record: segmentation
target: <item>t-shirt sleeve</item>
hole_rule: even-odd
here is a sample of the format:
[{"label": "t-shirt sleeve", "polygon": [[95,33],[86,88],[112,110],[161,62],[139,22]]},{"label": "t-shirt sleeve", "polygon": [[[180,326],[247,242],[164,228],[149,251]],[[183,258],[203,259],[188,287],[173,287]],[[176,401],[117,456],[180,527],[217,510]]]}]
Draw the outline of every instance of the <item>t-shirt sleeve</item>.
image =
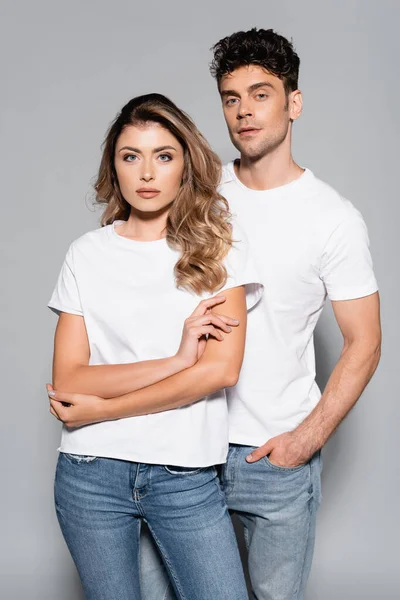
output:
[{"label": "t-shirt sleeve", "polygon": [[348,215],[332,232],[324,248],[320,265],[320,276],[326,288],[328,296],[332,301],[349,300],[364,297],[372,294],[378,290],[377,282],[374,274],[372,260],[369,248],[369,241],[367,227],[360,213],[351,205]]},{"label": "t-shirt sleeve", "polygon": [[243,285],[245,286],[246,296],[246,301],[248,310],[257,304],[262,296],[264,288],[252,257],[248,241],[246,236],[242,229],[235,225],[233,229],[233,244],[224,262],[228,276],[226,283],[219,292]]},{"label": "t-shirt sleeve", "polygon": [[48,304],[49,308],[59,315],[62,312],[83,316],[83,312],[81,304],[79,292],[74,272],[73,253],[72,247],[70,247],[68,251],[59,275],[58,280]]}]

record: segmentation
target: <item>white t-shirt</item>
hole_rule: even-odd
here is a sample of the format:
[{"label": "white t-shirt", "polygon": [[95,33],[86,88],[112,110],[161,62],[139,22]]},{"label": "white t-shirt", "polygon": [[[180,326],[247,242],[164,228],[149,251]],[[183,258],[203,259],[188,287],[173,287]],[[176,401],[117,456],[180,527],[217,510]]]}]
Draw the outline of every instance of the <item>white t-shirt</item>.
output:
[{"label": "white t-shirt", "polygon": [[[174,268],[180,253],[170,248],[165,239],[149,242],[141,242],[121,237],[112,224],[83,235],[70,246],[49,305],[54,311],[83,315],[90,346],[90,365],[123,364],[173,356],[179,348],[184,320],[191,314],[202,298],[212,296],[206,293],[202,297],[175,287]],[[181,408],[148,415],[98,423],[74,429],[63,428],[60,451],[70,453],[106,457],[148,463],[200,467],[225,462],[228,443],[228,420],[225,391],[221,390],[205,399]],[[238,241],[229,252],[226,262],[229,277],[223,290],[245,284],[248,307],[254,306],[262,294],[262,286],[257,284],[259,278],[248,255],[248,246],[241,231],[235,228],[233,239]]]},{"label": "white t-shirt", "polygon": [[247,235],[264,290],[262,300],[249,312],[244,362],[237,387],[227,389],[230,429],[230,442],[246,445],[262,445],[270,438],[295,428],[314,408],[321,395],[315,380],[315,366],[313,333],[327,296],[332,300],[348,300],[366,296],[378,291],[373,271],[366,226],[360,214],[351,203],[307,170],[299,178],[288,185],[265,191],[255,191],[244,186],[237,177],[232,162],[224,168],[220,191],[227,199],[232,213]]}]

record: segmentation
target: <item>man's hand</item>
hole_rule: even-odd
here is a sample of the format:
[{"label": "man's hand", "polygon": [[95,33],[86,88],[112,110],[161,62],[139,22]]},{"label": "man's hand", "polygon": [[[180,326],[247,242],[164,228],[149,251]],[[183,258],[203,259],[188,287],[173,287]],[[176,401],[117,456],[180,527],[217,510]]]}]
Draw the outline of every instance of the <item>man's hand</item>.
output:
[{"label": "man's hand", "polygon": [[255,462],[267,456],[270,462],[277,466],[289,468],[294,468],[308,462],[311,458],[315,451],[310,444],[305,443],[295,431],[281,434],[271,439],[265,444],[259,447],[246,457],[247,462]]},{"label": "man's hand", "polygon": [[106,409],[108,404],[106,400],[97,396],[71,393],[66,393],[54,391],[51,385],[47,384],[46,388],[49,396],[51,414],[64,423],[69,428],[74,428],[89,424],[108,420]]}]

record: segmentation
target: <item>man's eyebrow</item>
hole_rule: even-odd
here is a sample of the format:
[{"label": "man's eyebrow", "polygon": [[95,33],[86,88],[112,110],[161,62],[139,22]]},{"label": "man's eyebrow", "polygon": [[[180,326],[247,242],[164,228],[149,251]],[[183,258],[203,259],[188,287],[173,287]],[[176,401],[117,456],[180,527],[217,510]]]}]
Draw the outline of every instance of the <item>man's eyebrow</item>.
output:
[{"label": "man's eyebrow", "polygon": [[[251,93],[252,92],[260,88],[265,87],[269,87],[274,90],[275,90],[275,88],[272,83],[265,81],[261,82],[258,82],[254,84],[253,84],[247,88],[247,92]],[[240,97],[240,95],[237,91],[233,90],[225,90],[221,91],[221,97],[229,96]]]},{"label": "man's eyebrow", "polygon": [[227,96],[231,96],[240,97],[239,93],[234,90],[225,90],[221,91],[221,97]]},{"label": "man's eyebrow", "polygon": [[[166,145],[164,146],[158,147],[154,149],[153,148],[153,153],[157,153],[168,149],[176,151],[176,148],[172,146]],[[123,150],[129,150],[142,155],[142,151],[136,148],[128,146],[124,146],[117,151],[120,152]]]},{"label": "man's eyebrow", "polygon": [[269,87],[274,90],[275,90],[275,88],[272,83],[264,81],[265,82],[259,82],[252,85],[247,89],[248,92],[252,92],[260,88],[265,87]]}]

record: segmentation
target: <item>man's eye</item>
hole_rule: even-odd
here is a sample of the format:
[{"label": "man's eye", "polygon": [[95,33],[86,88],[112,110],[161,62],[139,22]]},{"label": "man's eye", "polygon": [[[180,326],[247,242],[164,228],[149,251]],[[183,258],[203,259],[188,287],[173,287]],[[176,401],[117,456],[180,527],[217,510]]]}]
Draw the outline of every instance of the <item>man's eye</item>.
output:
[{"label": "man's eye", "polygon": [[230,106],[231,105],[232,105],[237,102],[237,99],[235,98],[231,98],[226,101],[226,105]]},{"label": "man's eye", "polygon": [[261,99],[266,99],[268,97],[267,94],[263,93],[260,93],[256,96]]}]

